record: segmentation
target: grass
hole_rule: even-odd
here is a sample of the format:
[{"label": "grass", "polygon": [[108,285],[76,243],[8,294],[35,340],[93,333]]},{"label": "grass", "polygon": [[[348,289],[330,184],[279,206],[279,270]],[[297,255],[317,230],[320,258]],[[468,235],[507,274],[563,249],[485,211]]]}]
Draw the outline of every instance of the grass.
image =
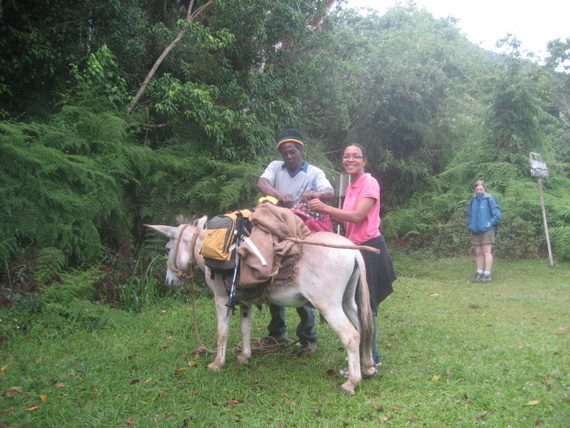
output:
[{"label": "grass", "polygon": [[[197,343],[192,324],[192,305],[180,298],[166,298],[135,316],[119,311],[106,311],[107,322],[94,328],[65,329],[56,324],[37,320],[28,331],[11,335],[0,351],[0,427],[212,427],[293,427],[460,426],[527,427],[532,426],[567,427],[570,419],[569,353],[570,263],[560,263],[551,268],[546,261],[497,261],[492,284],[472,284],[473,259],[424,260],[410,257],[394,257],[399,276],[392,296],[381,304],[377,324],[383,363],[379,376],[363,382],[352,398],[338,392],[343,379],[337,371],[345,366],[345,354],[337,337],[325,323],[317,327],[321,337],[316,355],[302,358],[289,355],[295,347],[271,354],[254,356],[248,366],[239,366],[232,351],[222,372],[212,373],[205,367],[214,356],[194,353]],[[196,302],[201,337],[210,349],[215,348],[215,318],[213,304],[203,292]],[[254,337],[264,337],[269,319],[268,309],[254,312]],[[236,313],[232,327],[231,348],[240,340]],[[291,332],[299,319],[292,308],[287,312]],[[1,323],[17,325],[15,320],[3,319]]]}]

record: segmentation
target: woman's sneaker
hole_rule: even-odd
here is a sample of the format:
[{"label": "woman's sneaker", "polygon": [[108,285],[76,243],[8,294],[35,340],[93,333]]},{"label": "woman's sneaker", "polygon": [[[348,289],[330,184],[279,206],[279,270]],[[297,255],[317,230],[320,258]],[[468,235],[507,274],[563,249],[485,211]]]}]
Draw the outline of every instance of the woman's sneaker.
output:
[{"label": "woman's sneaker", "polygon": [[476,281],[482,283],[487,283],[492,281],[491,276],[490,274],[486,275],[482,275],[479,281]]}]

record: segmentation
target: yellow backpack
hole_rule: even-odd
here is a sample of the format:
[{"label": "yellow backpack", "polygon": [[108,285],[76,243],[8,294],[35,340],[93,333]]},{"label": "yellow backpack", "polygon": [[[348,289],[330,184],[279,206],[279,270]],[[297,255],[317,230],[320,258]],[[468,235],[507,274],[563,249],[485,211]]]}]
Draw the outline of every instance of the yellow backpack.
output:
[{"label": "yellow backpack", "polygon": [[207,266],[216,271],[225,270],[233,270],[235,266],[235,248],[234,244],[238,233],[244,234],[244,227],[246,231],[252,214],[251,210],[246,209],[231,212],[213,217],[208,223],[201,250],[201,254],[204,258],[204,261]]}]

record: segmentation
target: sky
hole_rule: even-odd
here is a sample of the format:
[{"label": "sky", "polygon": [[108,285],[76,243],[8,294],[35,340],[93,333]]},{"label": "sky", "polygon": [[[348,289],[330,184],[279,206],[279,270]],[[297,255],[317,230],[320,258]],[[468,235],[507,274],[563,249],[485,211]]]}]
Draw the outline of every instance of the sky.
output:
[{"label": "sky", "polygon": [[[542,58],[547,56],[546,45],[548,41],[558,38],[564,40],[570,37],[570,0],[430,0],[415,0],[416,5],[424,8],[437,18],[453,17],[459,20],[457,25],[462,33],[466,35],[469,40],[485,49],[500,52],[495,46],[497,41],[505,37],[509,33],[515,35],[520,42],[523,50],[532,52]],[[407,1],[387,0],[348,0],[348,7],[369,7],[382,12],[398,3],[405,5]]]}]

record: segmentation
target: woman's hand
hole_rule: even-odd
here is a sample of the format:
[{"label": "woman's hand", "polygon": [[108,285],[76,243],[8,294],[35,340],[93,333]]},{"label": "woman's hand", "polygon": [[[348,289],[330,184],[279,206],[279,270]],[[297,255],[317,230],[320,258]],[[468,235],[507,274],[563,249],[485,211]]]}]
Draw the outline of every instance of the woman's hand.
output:
[{"label": "woman's hand", "polygon": [[319,199],[318,198],[314,198],[307,201],[307,207],[312,210],[318,211],[322,213],[326,213],[326,208],[327,210],[328,205],[324,203]]}]

